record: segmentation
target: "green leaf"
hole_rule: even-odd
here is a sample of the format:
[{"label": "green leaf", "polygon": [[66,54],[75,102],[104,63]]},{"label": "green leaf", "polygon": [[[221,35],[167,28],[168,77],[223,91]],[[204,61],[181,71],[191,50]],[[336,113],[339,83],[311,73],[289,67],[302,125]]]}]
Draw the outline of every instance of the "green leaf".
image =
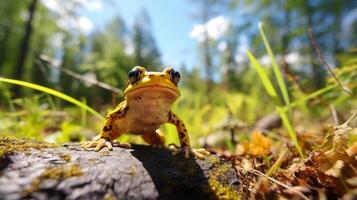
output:
[{"label": "green leaf", "polygon": [[8,83],[23,86],[29,88],[30,88],[53,95],[71,103],[72,103],[81,108],[86,110],[94,115],[100,119],[104,119],[104,117],[93,109],[79,101],[67,95],[57,91],[43,86],[28,82],[12,79],[4,78],[0,77],[0,82]]}]

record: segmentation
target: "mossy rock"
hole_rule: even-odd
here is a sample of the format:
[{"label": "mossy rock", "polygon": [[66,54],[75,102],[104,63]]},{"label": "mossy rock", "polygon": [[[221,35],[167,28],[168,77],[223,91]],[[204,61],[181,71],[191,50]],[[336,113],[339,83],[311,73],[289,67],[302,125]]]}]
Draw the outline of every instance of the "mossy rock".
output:
[{"label": "mossy rock", "polygon": [[0,149],[7,149],[9,141],[13,146],[12,150],[3,153],[1,159],[8,162],[1,168],[0,183],[0,199],[185,199],[189,198],[198,199],[239,199],[239,181],[234,170],[229,163],[215,156],[209,156],[202,160],[191,157],[187,160],[181,155],[172,156],[170,150],[137,145],[130,149],[116,148],[112,151],[102,150],[101,152],[85,151],[76,143],[61,145],[34,142],[0,137]]}]

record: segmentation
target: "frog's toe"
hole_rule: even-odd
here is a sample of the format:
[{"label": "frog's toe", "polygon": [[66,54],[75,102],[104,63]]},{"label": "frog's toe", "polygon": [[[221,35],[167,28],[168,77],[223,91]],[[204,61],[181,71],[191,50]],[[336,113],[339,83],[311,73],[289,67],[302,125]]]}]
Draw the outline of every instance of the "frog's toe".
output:
[{"label": "frog's toe", "polygon": [[107,140],[102,138],[102,139],[93,140],[91,141],[87,141],[82,143],[81,146],[84,150],[88,150],[90,148],[94,147],[94,151],[99,151],[104,147],[106,146],[109,150],[113,150],[113,147],[111,142]]},{"label": "frog's toe", "polygon": [[82,148],[86,150],[87,149],[93,147],[95,147],[97,145],[96,141],[85,141],[87,142],[83,142],[81,145]]},{"label": "frog's toe", "polygon": [[204,149],[205,148],[201,148],[199,149],[191,149],[191,152],[197,157],[201,159],[202,159],[206,156],[210,155],[210,152]]},{"label": "frog's toe", "polygon": [[184,153],[185,157],[185,158],[189,158],[189,155],[190,153],[196,156],[197,158],[202,159],[206,156],[211,154],[210,153],[210,152],[202,148],[200,149],[193,149],[189,147],[179,147],[176,145],[170,145],[171,149],[173,149],[173,155],[176,155],[180,153]]},{"label": "frog's toe", "polygon": [[103,147],[107,147],[109,150],[113,150],[113,148],[111,142],[106,140],[107,139],[101,139],[97,141],[95,146],[96,146],[94,150],[95,152],[96,150],[96,152],[101,150]]},{"label": "frog's toe", "polygon": [[189,158],[190,150],[190,148],[186,146],[187,147],[184,147],[176,148],[176,145],[175,148],[177,149],[173,150],[172,156],[173,155],[178,155],[176,154],[184,153],[185,157],[185,158]]},{"label": "frog's toe", "polygon": [[113,144],[114,146],[124,148],[131,148],[131,144],[129,143],[124,142],[120,142],[114,141]]}]

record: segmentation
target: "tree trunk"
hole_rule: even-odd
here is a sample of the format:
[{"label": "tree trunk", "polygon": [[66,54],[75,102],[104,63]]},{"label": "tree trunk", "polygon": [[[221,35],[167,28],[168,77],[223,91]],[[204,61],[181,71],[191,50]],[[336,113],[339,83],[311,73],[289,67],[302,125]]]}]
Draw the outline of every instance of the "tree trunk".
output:
[{"label": "tree trunk", "polygon": [[[26,62],[26,58],[28,53],[30,43],[30,39],[33,31],[31,30],[33,29],[32,25],[36,8],[36,6],[38,2],[38,0],[32,0],[28,8],[28,20],[26,21],[24,29],[25,29],[24,36],[21,42],[19,49],[19,54],[14,74],[14,78],[20,80],[22,79],[24,71],[24,66]],[[15,86],[14,91],[15,95],[19,95],[20,86]]]},{"label": "tree trunk", "polygon": [[[56,147],[46,146],[41,143],[33,143],[0,138],[0,199],[111,199],[220,199],[225,198],[238,199],[238,188],[240,183],[231,164],[215,156],[209,156],[202,160],[191,157],[187,160],[181,155],[171,155],[171,151],[163,148],[154,148],[147,146],[135,145],[130,149],[115,147],[113,151],[103,150],[99,152],[85,151],[76,142]],[[10,153],[5,151],[1,148],[12,149]],[[18,143],[15,148],[11,146]]]}]

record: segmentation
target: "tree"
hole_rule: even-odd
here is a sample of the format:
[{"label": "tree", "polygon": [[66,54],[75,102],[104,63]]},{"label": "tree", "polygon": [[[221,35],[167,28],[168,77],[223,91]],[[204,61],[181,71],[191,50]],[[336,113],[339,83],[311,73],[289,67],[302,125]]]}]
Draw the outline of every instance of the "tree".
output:
[{"label": "tree", "polygon": [[207,29],[206,24],[213,16],[217,14],[217,8],[220,6],[225,6],[227,2],[224,0],[201,0],[197,1],[192,1],[197,4],[199,8],[199,12],[194,15],[204,26],[203,33],[203,40],[201,44],[200,42],[200,48],[205,74],[206,81],[207,91],[211,91],[213,82],[215,72],[214,65],[214,59],[212,54],[212,50],[214,46],[212,42],[209,38],[209,34]]},{"label": "tree", "polygon": [[[39,0],[32,0],[28,7],[27,14],[28,14],[28,18],[25,24],[24,31],[25,29],[24,35],[19,48],[19,53],[17,63],[15,68],[14,77],[16,79],[21,80],[23,76],[24,68],[25,62],[26,64],[26,59],[28,54],[30,41],[33,30],[31,29],[33,29],[32,25],[36,8],[38,1]],[[21,87],[18,86],[14,87],[14,92],[18,97],[20,88]]]},{"label": "tree", "polygon": [[140,15],[135,18],[135,21],[133,26],[132,41],[134,48],[134,60],[136,65],[140,65],[149,67],[153,67],[152,71],[157,68],[157,66],[161,64],[160,57],[160,53],[158,49],[154,38],[151,32],[151,21],[149,16],[146,10],[143,10]]},{"label": "tree", "polygon": [[0,53],[0,73],[4,75],[9,76],[14,73],[13,69],[16,62],[16,53],[14,53],[18,51],[19,42],[21,41],[22,34],[23,29],[19,28],[23,23],[24,21],[20,14],[26,10],[26,5],[20,0],[15,0],[13,1],[0,1]]}]

